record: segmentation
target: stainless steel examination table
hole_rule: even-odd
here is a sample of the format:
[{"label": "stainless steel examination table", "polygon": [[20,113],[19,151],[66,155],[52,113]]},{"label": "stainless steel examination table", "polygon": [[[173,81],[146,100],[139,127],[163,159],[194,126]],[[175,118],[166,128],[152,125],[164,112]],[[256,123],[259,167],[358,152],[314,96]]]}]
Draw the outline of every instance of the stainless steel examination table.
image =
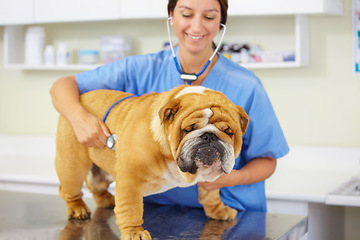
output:
[{"label": "stainless steel examination table", "polygon": [[[84,199],[92,211],[92,219],[85,221],[67,220],[65,203],[59,196],[0,191],[0,240],[30,240],[36,239],[45,240],[49,239],[70,240],[86,239],[97,240],[120,239],[120,233],[115,223],[115,217],[112,210],[97,208],[92,199]],[[176,206],[164,206],[145,204],[144,209],[144,226],[151,234],[153,239],[180,240],[209,239],[213,240],[238,239],[252,240],[265,239],[299,239],[307,232],[307,217],[301,216],[256,212],[239,212],[236,221],[218,221],[208,219],[204,214],[203,210]]]}]

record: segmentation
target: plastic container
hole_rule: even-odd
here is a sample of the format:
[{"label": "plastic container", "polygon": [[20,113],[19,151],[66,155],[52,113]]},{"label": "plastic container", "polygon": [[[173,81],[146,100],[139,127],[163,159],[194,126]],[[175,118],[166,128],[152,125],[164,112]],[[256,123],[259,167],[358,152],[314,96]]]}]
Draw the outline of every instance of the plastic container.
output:
[{"label": "plastic container", "polygon": [[230,51],[231,60],[235,62],[236,63],[240,63],[241,59],[240,53],[241,49],[241,48],[240,44],[235,43],[231,46]]},{"label": "plastic container", "polygon": [[251,62],[251,56],[248,51],[249,50],[247,50],[244,48],[243,47],[240,51],[240,63],[247,63]]},{"label": "plastic container", "polygon": [[99,53],[97,50],[79,50],[78,55],[79,53],[79,63],[82,64],[87,65],[96,64],[98,63],[98,59]]},{"label": "plastic container", "polygon": [[43,27],[37,27],[33,26],[35,27],[28,27],[25,34],[25,64],[30,65],[41,65],[43,62],[43,55],[45,39],[45,31]]},{"label": "plastic container", "polygon": [[56,57],[56,64],[59,65],[65,65],[69,64],[69,60],[70,56],[67,45],[66,43],[59,43],[57,48]]},{"label": "plastic container", "polygon": [[226,44],[225,43],[222,47],[221,51],[222,55],[229,59],[231,59],[231,55],[230,46]]},{"label": "plastic container", "polygon": [[55,61],[55,50],[53,45],[47,45],[45,48],[44,54],[43,58],[45,66],[46,65],[54,65]]},{"label": "plastic container", "polygon": [[125,36],[102,36],[101,39],[100,53],[101,57],[101,61],[103,64],[107,64],[124,58],[130,55],[131,49],[131,42],[129,38]]}]

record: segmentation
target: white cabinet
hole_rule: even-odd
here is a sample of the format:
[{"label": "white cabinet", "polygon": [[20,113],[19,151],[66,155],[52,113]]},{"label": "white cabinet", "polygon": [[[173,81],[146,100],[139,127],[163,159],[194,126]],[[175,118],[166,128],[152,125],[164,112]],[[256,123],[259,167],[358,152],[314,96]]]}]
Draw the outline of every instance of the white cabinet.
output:
[{"label": "white cabinet", "polygon": [[341,15],[343,7],[342,2],[343,0],[281,0],[228,0],[229,8],[228,15],[279,15],[284,14],[288,15],[293,14],[334,14]]},{"label": "white cabinet", "polygon": [[[23,24],[58,22],[87,21],[107,20],[126,19],[135,18],[139,19],[144,18],[167,18],[167,6],[168,0],[137,0],[133,1],[127,0],[107,0],[103,1],[95,0],[15,0],[8,1],[0,0],[0,25]],[[342,0],[245,0],[229,0],[229,16],[264,15],[279,15],[284,14],[288,15],[309,14],[334,14],[341,15],[343,10]]]},{"label": "white cabinet", "polygon": [[0,25],[19,24],[33,23],[33,4],[32,0],[1,0],[0,3]]},{"label": "white cabinet", "polygon": [[119,0],[108,0],[104,1],[94,0],[59,0],[55,1],[43,0],[34,0],[34,20],[36,23],[59,22],[87,21],[102,20],[110,20],[119,18],[119,12],[120,4]]},{"label": "white cabinet", "polygon": [[104,1],[92,0],[51,0],[53,1],[45,0],[12,0],[10,1],[0,0],[0,25],[25,24],[61,22],[87,21],[108,20],[112,20],[119,19],[120,9],[120,0],[108,0]]},{"label": "white cabinet", "polygon": [[120,18],[165,18],[168,16],[167,13],[167,8],[168,0],[151,0],[153,1],[145,0],[130,1],[128,0],[121,0],[120,9]]}]

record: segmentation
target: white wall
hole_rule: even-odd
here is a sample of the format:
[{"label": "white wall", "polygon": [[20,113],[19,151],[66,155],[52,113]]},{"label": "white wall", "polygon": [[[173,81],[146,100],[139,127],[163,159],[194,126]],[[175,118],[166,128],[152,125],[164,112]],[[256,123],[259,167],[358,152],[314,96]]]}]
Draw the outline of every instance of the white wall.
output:
[{"label": "white wall", "polygon": [[[352,72],[352,35],[351,0],[344,0],[344,16],[310,17],[310,36],[311,58],[310,66],[297,69],[279,69],[255,70],[256,74],[262,79],[272,101],[286,136],[291,145],[316,145],[329,146],[360,147],[360,76],[354,76]],[[70,75],[76,73],[71,71],[26,71],[6,69],[3,66],[3,40],[0,38],[0,134],[48,135],[54,136],[56,128],[57,114],[53,108],[48,91],[53,81],[61,76]],[[132,36],[135,54],[159,51],[167,37],[165,21],[159,20],[133,20],[90,23],[58,24],[45,25],[48,43],[65,41],[73,48],[86,47],[97,48],[100,35],[121,34]],[[247,41],[259,43],[265,48],[276,50],[293,48],[294,43],[293,32],[293,17],[264,17],[230,18],[228,24],[228,31],[225,41]],[[0,26],[0,37],[5,29]]]}]

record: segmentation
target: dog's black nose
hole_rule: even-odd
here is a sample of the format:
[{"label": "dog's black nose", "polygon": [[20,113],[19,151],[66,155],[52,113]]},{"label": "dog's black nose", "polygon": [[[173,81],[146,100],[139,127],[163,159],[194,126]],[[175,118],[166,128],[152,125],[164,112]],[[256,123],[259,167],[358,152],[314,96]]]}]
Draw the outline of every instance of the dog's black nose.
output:
[{"label": "dog's black nose", "polygon": [[202,135],[201,138],[202,139],[205,141],[210,142],[212,142],[218,140],[218,138],[215,134],[211,133],[206,133]]}]

